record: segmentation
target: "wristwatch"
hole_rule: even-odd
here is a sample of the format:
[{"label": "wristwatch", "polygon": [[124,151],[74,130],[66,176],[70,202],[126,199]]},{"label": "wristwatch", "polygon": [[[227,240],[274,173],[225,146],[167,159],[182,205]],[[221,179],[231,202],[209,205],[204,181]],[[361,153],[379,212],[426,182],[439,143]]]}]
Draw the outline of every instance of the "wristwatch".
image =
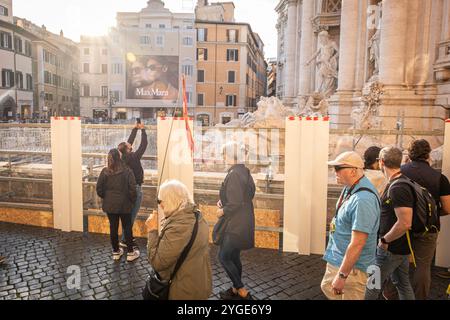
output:
[{"label": "wristwatch", "polygon": [[390,243],[386,241],[384,237],[381,237],[380,241],[382,241],[380,242],[387,245],[391,244]]},{"label": "wristwatch", "polygon": [[339,278],[344,279],[344,280],[348,278],[348,275],[344,274],[343,272],[339,272]]}]

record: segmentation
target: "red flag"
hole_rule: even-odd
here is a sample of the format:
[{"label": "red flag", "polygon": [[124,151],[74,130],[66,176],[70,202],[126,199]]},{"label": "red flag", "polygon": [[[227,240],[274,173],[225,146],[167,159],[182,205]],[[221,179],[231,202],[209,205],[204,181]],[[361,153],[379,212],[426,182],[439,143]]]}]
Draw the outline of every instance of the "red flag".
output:
[{"label": "red flag", "polygon": [[185,120],[185,124],[187,137],[188,143],[191,150],[191,156],[193,156],[194,150],[194,142],[189,124],[188,109],[187,104],[188,106],[187,100],[186,89],[186,85],[185,76],[183,73],[182,79],[182,83],[183,103],[183,116]]}]

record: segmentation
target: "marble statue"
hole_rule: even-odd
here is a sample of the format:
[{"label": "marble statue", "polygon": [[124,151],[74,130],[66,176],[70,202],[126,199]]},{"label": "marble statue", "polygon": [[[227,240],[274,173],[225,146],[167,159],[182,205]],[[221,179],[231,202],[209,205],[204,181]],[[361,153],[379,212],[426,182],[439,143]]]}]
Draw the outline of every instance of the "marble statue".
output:
[{"label": "marble statue", "polygon": [[373,65],[373,69],[372,76],[378,76],[379,74],[379,70],[380,50],[380,39],[381,31],[382,30],[378,29],[369,41],[369,62]]},{"label": "marble statue", "polygon": [[319,42],[319,48],[309,61],[305,65],[310,65],[314,61],[316,61],[317,69],[317,77],[319,80],[319,85],[318,92],[322,93],[327,99],[329,97],[337,90],[338,68],[339,48],[335,42],[331,40],[327,31],[323,31],[318,34]]}]

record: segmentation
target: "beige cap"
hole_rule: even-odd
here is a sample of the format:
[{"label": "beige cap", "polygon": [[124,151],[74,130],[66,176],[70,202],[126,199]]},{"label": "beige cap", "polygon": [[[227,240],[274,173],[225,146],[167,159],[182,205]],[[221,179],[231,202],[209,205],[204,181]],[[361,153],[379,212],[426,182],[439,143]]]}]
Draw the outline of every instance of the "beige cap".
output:
[{"label": "beige cap", "polygon": [[360,169],[364,169],[364,162],[361,156],[357,153],[353,151],[348,151],[350,152],[345,152],[337,156],[335,160],[327,162],[329,166],[344,166],[356,168]]}]

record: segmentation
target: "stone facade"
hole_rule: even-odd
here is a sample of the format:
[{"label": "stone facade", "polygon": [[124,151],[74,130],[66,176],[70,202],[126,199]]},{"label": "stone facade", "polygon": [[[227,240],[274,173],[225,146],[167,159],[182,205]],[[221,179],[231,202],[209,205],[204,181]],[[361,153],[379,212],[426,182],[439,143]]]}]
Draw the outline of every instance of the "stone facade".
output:
[{"label": "stone facade", "polygon": [[[189,109],[195,105],[196,90],[195,45],[194,14],[186,13],[173,13],[165,7],[163,2],[158,0],[150,0],[140,12],[117,12],[117,26],[112,28],[107,36],[94,38],[82,37],[79,47],[81,54],[80,59],[82,96],[81,101],[82,116],[90,118],[102,118],[109,117],[126,120],[136,118],[151,119],[155,120],[157,116],[165,116],[173,113],[176,107],[180,109],[182,104],[181,75],[186,73],[186,89]],[[172,88],[163,90],[168,96],[158,96],[159,87],[153,87],[157,81],[150,85],[135,85],[142,97],[130,94],[130,80],[137,65],[143,60],[147,65],[142,69],[155,68],[151,72],[163,71],[165,87]]]},{"label": "stone facade", "polygon": [[277,26],[278,34],[278,94],[287,105],[301,104],[301,99],[321,91],[320,82],[324,64],[318,58],[316,67],[310,60],[314,52],[324,46],[319,39],[325,30],[328,34],[328,45],[335,44],[339,52],[332,59],[322,52],[322,56],[332,67],[334,58],[338,56],[337,85],[331,96],[323,94],[329,100],[332,128],[343,128],[358,125],[351,115],[353,110],[366,106],[365,96],[369,95],[374,83],[383,87],[383,93],[374,116],[378,119],[376,129],[395,129],[399,118],[404,117],[404,128],[418,130],[443,129],[443,121],[448,115],[450,96],[450,44],[450,1],[420,0],[317,0],[311,1],[281,0],[276,8],[279,17]]}]

